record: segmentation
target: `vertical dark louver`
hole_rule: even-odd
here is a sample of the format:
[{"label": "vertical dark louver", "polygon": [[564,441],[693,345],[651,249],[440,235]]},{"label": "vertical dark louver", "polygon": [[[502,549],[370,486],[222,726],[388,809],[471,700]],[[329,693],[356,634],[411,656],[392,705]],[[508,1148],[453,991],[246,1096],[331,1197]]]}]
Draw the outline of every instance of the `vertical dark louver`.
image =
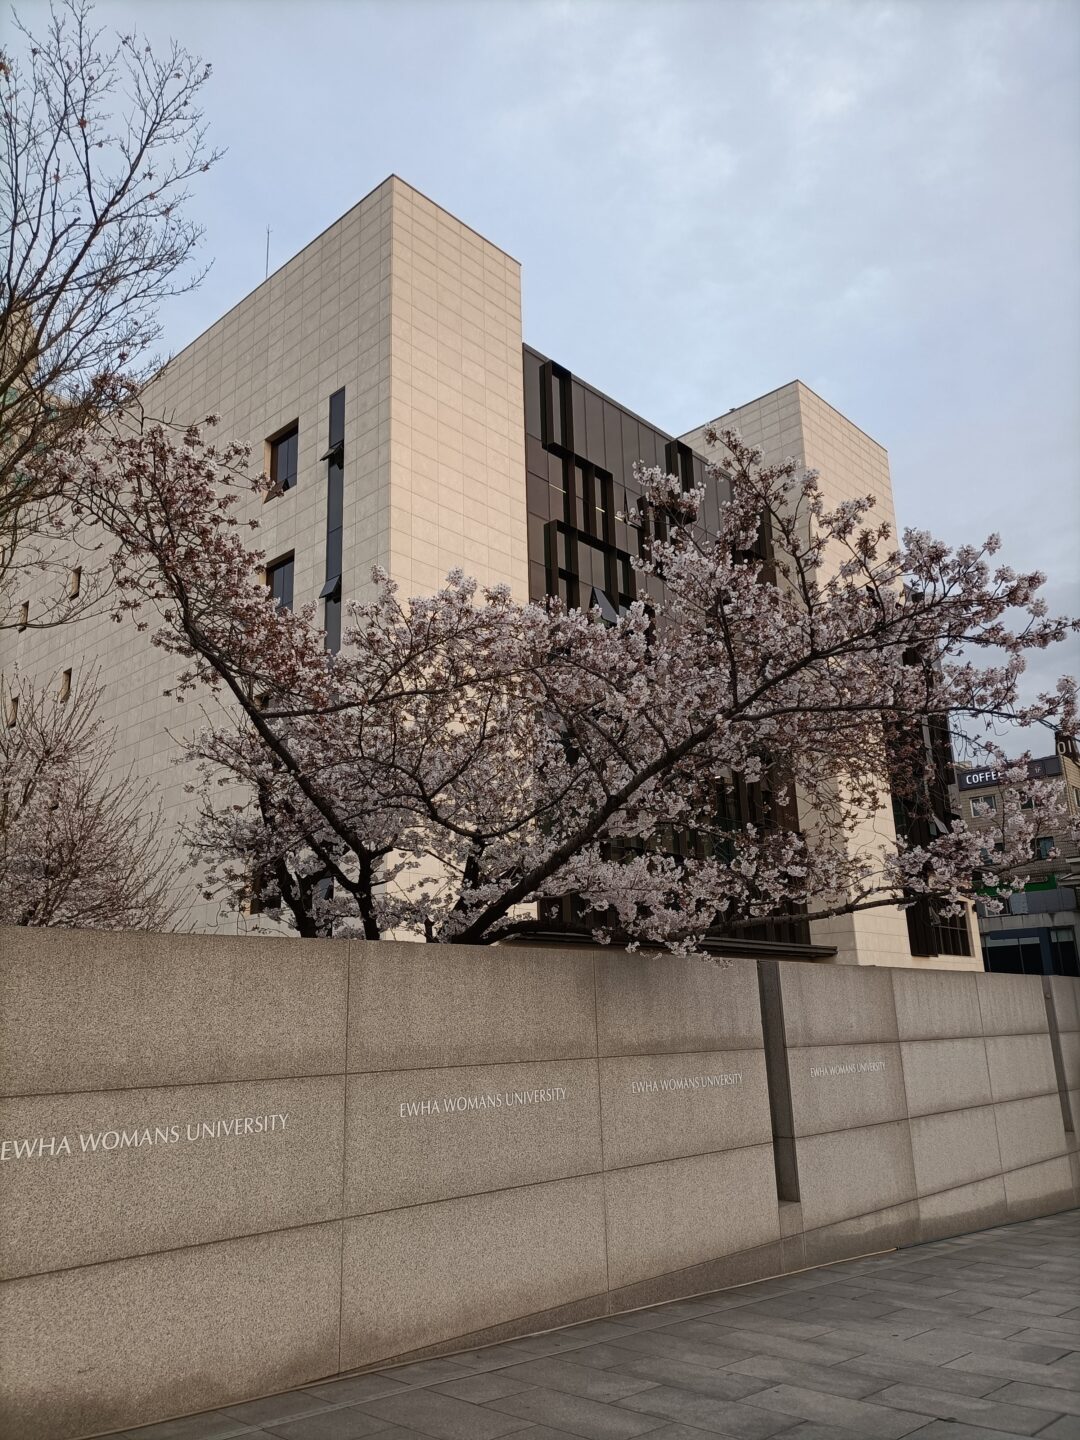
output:
[{"label": "vertical dark louver", "polygon": [[685,443],[673,439],[666,442],[665,449],[664,463],[667,473],[677,476],[681,481],[684,491],[694,489],[695,480],[694,456],[692,450]]},{"label": "vertical dark louver", "polygon": [[343,387],[330,397],[327,461],[327,513],[325,583],[320,596],[325,600],[325,643],[328,650],[336,652],[341,644],[341,607],[345,402],[345,391]]}]

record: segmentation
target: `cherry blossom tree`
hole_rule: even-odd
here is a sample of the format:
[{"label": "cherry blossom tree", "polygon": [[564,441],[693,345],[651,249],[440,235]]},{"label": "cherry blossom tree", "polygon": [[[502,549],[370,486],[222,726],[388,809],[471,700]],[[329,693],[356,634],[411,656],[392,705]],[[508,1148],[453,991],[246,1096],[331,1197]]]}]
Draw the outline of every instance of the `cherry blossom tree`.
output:
[{"label": "cherry blossom tree", "polygon": [[[770,466],[732,430],[720,432],[726,463],[708,476],[730,494],[714,536],[697,524],[702,494],[655,470],[640,469],[638,600],[612,621],[553,603],[525,605],[454,572],[436,595],[402,598],[389,578],[375,574],[375,599],[353,607],[343,649],[328,654],[312,608],[295,614],[274,606],[238,515],[245,453],[153,427],[116,437],[105,454],[68,459],[88,509],[118,542],[114,575],[122,603],[177,658],[177,700],[211,692],[228,701],[230,719],[207,724],[191,744],[200,812],[188,838],[205,871],[205,891],[242,906],[250,897],[306,934],[411,935],[445,943],[487,943],[537,930],[536,901],[575,896],[597,938],[691,950],[718,927],[755,926],[802,910],[821,917],[926,899],[942,913],[955,913],[981,886],[985,838],[934,808],[935,763],[923,735],[945,717],[1075,729],[1077,685],[1070,679],[1026,706],[1017,695],[1026,652],[1060,642],[1078,623],[1047,616],[1038,576],[997,564],[998,539],[953,549],[914,529],[897,540],[874,518],[872,497],[826,508],[814,476],[790,462]],[[1032,837],[1060,824],[1057,794],[1011,769],[994,885],[1029,858]],[[886,825],[872,847],[853,840],[895,797],[908,820],[899,837]],[[755,796],[751,816],[732,802],[738,788]]]},{"label": "cherry blossom tree", "polygon": [[179,911],[171,889],[178,876],[175,849],[164,842],[161,810],[153,805],[148,785],[110,775],[112,738],[96,713],[102,687],[92,673],[73,680],[66,674],[55,684],[36,687],[18,675],[0,681],[0,907],[0,924],[115,929],[171,929]]}]

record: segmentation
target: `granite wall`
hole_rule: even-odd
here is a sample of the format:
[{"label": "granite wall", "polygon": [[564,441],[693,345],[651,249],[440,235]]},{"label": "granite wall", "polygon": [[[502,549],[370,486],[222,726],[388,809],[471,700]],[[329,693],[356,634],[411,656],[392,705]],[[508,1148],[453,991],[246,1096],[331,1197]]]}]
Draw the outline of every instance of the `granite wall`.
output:
[{"label": "granite wall", "polygon": [[389,1360],[433,1354],[1077,1203],[1080,984],[1013,977],[740,961],[724,965],[594,950],[506,949],[0,930],[0,1333],[4,1333],[0,1430],[33,1440],[92,1435],[244,1399]]},{"label": "granite wall", "polygon": [[[790,1147],[780,1205],[788,1267],[817,1264],[859,1252],[912,1244],[1070,1207],[1080,1199],[1067,1076],[1080,1088],[1076,1073],[1080,982],[1059,978],[1047,981],[1016,975],[762,963],[775,988],[774,1019],[783,1029],[782,1059],[791,1095],[789,1124],[778,1127],[780,1144]],[[1069,1050],[1064,1068],[1054,1060]]]}]

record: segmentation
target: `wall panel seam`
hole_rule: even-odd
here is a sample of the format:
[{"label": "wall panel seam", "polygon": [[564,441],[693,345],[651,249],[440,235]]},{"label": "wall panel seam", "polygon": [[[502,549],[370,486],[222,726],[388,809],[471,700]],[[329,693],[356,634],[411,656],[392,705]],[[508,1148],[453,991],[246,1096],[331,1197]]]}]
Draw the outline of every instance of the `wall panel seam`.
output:
[{"label": "wall panel seam", "polygon": [[108,1265],[123,1265],[131,1262],[154,1259],[158,1256],[205,1249],[220,1245],[226,1245],[273,1236],[318,1229],[327,1226],[341,1226],[341,1217],[331,1216],[319,1220],[307,1221],[260,1231],[253,1231],[180,1245],[166,1246],[150,1251],[124,1255],[9,1276],[0,1281],[0,1287],[38,1280],[78,1271],[96,1269]]},{"label": "wall panel seam", "polygon": [[337,1372],[341,1371],[344,1302],[344,1219],[348,1138],[348,1071],[350,1028],[350,995],[353,943],[351,939],[347,942],[345,957],[345,993],[344,1026],[342,1137],[341,1150],[341,1181],[339,1215],[338,1221],[339,1231],[338,1284],[339,1294],[337,1338]]},{"label": "wall panel seam", "polygon": [[[601,1082],[601,1075],[599,1037],[599,1009],[597,975],[598,958],[594,953],[591,963],[593,994],[594,1038],[596,1049],[596,1073],[600,1137],[601,1171],[607,1173],[604,1130],[603,1097],[603,1086]],[[603,1222],[603,1232],[605,1275],[605,1294],[610,1294],[610,1267],[607,1187],[605,1183],[602,1187],[601,1203]]]}]

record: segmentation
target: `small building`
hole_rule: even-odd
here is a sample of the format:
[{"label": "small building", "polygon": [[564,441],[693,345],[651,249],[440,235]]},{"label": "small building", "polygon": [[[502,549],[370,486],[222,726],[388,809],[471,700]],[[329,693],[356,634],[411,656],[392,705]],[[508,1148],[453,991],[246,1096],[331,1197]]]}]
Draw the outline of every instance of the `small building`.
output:
[{"label": "small building", "polygon": [[[1004,911],[990,915],[983,902],[977,904],[978,924],[985,968],[990,971],[1078,976],[1078,926],[1077,890],[1080,885],[1080,851],[1068,833],[1036,836],[1031,862],[1023,869],[1024,888],[1009,897]],[[988,857],[992,857],[992,832],[1000,822],[1001,776],[997,769],[958,766],[954,809],[974,828],[986,832]],[[1058,735],[1055,753],[1031,760],[1028,774],[1034,779],[1062,779],[1069,816],[1080,816],[1080,751],[1075,737]]]}]

